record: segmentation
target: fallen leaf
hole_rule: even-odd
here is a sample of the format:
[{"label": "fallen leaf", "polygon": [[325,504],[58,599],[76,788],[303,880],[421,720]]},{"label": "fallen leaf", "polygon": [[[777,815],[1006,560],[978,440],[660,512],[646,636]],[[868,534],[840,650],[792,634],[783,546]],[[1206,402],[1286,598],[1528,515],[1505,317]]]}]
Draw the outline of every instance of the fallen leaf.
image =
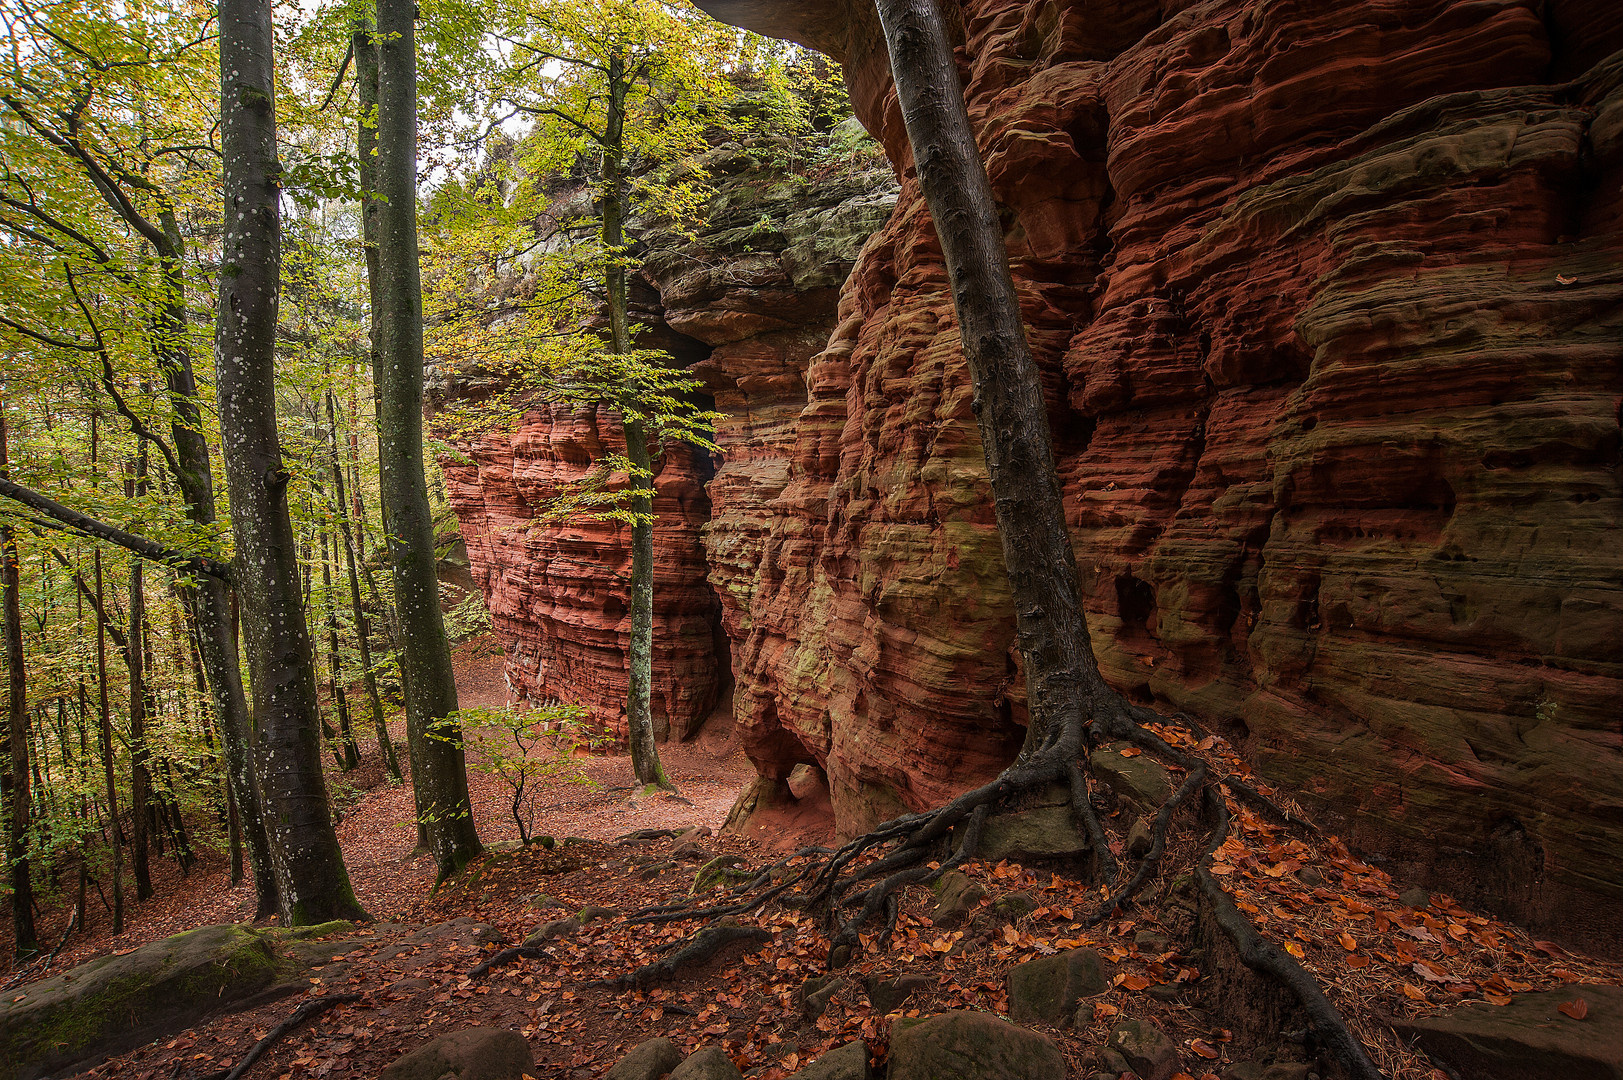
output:
[{"label": "fallen leaf", "polygon": [[1575,1020],[1583,1020],[1587,1015],[1587,1002],[1582,998],[1578,998],[1573,1001],[1560,1003],[1557,1010]]},{"label": "fallen leaf", "polygon": [[1209,1044],[1200,1039],[1193,1039],[1190,1045],[1191,1050],[1200,1056],[1207,1059],[1214,1059],[1219,1056],[1219,1052]]},{"label": "fallen leaf", "polygon": [[1413,1000],[1420,1001],[1427,1001],[1425,993],[1420,989],[1410,984],[1405,983],[1402,988],[1404,995]]},{"label": "fallen leaf", "polygon": [[1346,932],[1341,932],[1337,939],[1344,949],[1350,952],[1355,951],[1357,947],[1356,939]]}]

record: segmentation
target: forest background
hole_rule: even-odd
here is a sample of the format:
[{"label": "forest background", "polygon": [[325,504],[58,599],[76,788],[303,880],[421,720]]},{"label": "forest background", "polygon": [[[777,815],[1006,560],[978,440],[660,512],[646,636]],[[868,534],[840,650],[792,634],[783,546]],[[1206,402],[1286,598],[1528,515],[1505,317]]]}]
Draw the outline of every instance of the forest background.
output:
[{"label": "forest background", "polygon": [[[427,540],[406,536],[388,480],[391,446],[421,436],[422,362],[484,377],[492,392],[469,412],[441,418],[452,432],[501,427],[544,398],[616,410],[634,433],[629,456],[613,451],[557,512],[607,515],[646,535],[653,520],[640,489],[667,439],[708,444],[709,404],[697,386],[639,339],[625,293],[647,227],[682,228],[711,194],[694,152],[722,138],[770,132],[790,174],[836,167],[852,141],[838,73],[821,60],[712,21],[682,4],[436,1],[422,6],[342,4],[274,9],[276,192],[282,227],[280,306],[274,321],[274,396],[283,493],[297,560],[297,615],[324,754],[323,808],[365,754],[417,784],[420,838],[448,874],[476,853],[453,696],[421,663],[413,632],[457,636],[480,628],[482,599],[440,603],[416,632],[402,564],[435,560],[454,539],[432,457],[412,482],[434,496]],[[303,922],[345,911],[343,898],[297,911],[278,839],[256,827],[271,799],[275,716],[243,704],[242,604],[224,588],[243,552],[218,464],[226,444],[212,344],[222,286],[242,287],[225,212],[220,17],[210,4],[7,3],[0,111],[0,454],[7,636],[6,877],[19,956],[41,947],[32,916],[55,904],[82,927],[97,906],[121,929],[127,904],[152,894],[152,859],[171,859],[184,876],[203,852],[228,852],[233,880],[255,875],[261,912]],[[405,708],[408,739],[398,754],[388,726]],[[663,783],[656,756],[638,777]]]}]

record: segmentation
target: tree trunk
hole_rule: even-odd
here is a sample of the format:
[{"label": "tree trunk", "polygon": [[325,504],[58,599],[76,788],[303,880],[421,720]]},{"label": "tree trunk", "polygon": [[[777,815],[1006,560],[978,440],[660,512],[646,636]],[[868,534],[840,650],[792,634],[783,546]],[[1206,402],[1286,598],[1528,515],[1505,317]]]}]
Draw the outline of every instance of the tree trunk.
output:
[{"label": "tree trunk", "polygon": [[[144,623],[145,619],[144,562],[139,557],[131,559],[129,574],[129,627],[125,640],[125,658],[129,676],[129,743],[131,751],[132,867],[138,901],[151,898],[149,838],[151,823],[152,786],[145,734],[148,698],[145,675]],[[126,484],[126,496],[138,498],[145,494],[146,460],[145,443],[141,440],[130,478]]]},{"label": "tree trunk", "polygon": [[400,660],[407,688],[408,731],[418,803],[441,881],[459,870],[482,849],[471,814],[460,729],[455,719],[458,700],[438,592],[432,518],[425,481],[422,433],[423,367],[422,318],[416,222],[416,65],[414,35],[415,4],[409,0],[380,0],[378,7],[379,64],[377,190],[386,199],[377,216],[378,275],[374,321],[377,337],[376,376],[381,487],[400,633]]},{"label": "tree trunk", "polygon": [[[113,934],[122,933],[124,909],[121,830],[119,824],[116,785],[115,755],[109,705],[106,655],[106,621],[101,551],[98,547],[93,550],[95,589],[95,610],[97,621],[97,642],[96,646],[99,726],[112,851]],[[91,419],[91,463],[93,473],[97,471],[98,443],[98,416],[93,413]]]},{"label": "tree trunk", "polygon": [[221,0],[219,11],[222,139],[225,209],[215,341],[216,374],[225,463],[237,556],[235,567],[253,691],[252,723],[267,838],[282,920],[289,926],[366,917],[354,896],[332,824],[320,761],[318,701],[312,649],[299,599],[299,577],[276,419],[274,346],[280,273],[279,164],[276,158],[271,7],[268,0]]},{"label": "tree trunk", "polygon": [[341,749],[340,766],[343,771],[351,771],[360,765],[359,751],[352,731],[350,713],[341,672],[339,627],[332,584],[331,561],[335,544],[331,543],[327,533],[323,532],[320,539],[322,564],[321,572],[329,642],[329,668],[330,694],[338,712]]},{"label": "tree trunk", "polygon": [[[31,805],[28,716],[21,615],[18,551],[12,528],[0,525],[0,575],[3,579],[4,630],[8,692],[7,727],[9,753],[6,768],[0,772],[4,790],[0,794],[9,807],[7,858],[9,865],[15,953],[18,958],[39,951],[34,923],[31,863],[27,856],[31,818]],[[3,403],[0,403],[0,470],[9,476],[9,460]]]},{"label": "tree trunk", "polygon": [[877,0],[900,102],[922,188],[942,246],[959,324],[1016,614],[1017,637],[1025,669],[1030,718],[1022,758],[1062,742],[1080,753],[1085,722],[1120,715],[1121,701],[1100,677],[1082,610],[1074,554],[1066,524],[1039,373],[1027,343],[996,204],[970,125],[951,46],[932,0]]},{"label": "tree trunk", "polygon": [[334,397],[330,390],[325,394],[332,454],[333,510],[338,520],[346,567],[350,600],[357,636],[363,674],[363,682],[368,698],[381,757],[387,772],[397,782],[402,776],[393,744],[389,736],[372,660],[369,637],[370,626],[362,601],[356,565],[356,555],[345,496],[344,468],[339,456],[339,438]]},{"label": "tree trunk", "polygon": [[[634,774],[639,783],[674,790],[664,771],[658,754],[651,710],[653,559],[652,465],[644,429],[639,421],[627,418],[622,423],[628,458],[641,474],[631,478],[636,492],[631,507],[636,519],[632,527],[630,601],[631,626],[627,657],[627,727]],[[606,284],[611,350],[616,355],[627,355],[633,350],[629,332],[627,272],[623,259],[625,214],[623,144],[627,87],[622,56],[615,51],[609,63],[602,173],[602,235],[607,261]]]}]

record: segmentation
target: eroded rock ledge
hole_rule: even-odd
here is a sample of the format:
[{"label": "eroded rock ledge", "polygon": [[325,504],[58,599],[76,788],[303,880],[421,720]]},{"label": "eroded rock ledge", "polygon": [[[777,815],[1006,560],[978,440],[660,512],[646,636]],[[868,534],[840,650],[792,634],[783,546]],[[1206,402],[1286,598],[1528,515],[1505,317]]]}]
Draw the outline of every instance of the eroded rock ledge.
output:
[{"label": "eroded rock ledge", "polygon": [[[1365,0],[1337,5],[969,0],[953,4],[971,113],[1009,222],[1009,243],[1049,401],[1096,643],[1110,679],[1135,696],[1244,733],[1253,760],[1392,869],[1498,906],[1538,929],[1620,948],[1623,883],[1623,540],[1619,536],[1623,302],[1623,8],[1603,0]],[[943,271],[867,5],[701,0],[720,16],[803,41],[844,59],[858,113],[901,169],[901,198],[840,291],[833,332],[750,322],[786,306],[778,286],[675,288],[694,337],[717,346],[701,363],[729,420],[720,471],[662,474],[662,513],[686,523],[685,540],[663,526],[665,641],[692,641],[691,661],[673,659],[659,693],[677,731],[704,709],[676,699],[728,662],[688,618],[701,602],[719,603],[745,745],[765,778],[810,761],[826,771],[843,830],[938,801],[994,773],[1018,746],[1023,707],[1006,589]],[[476,567],[527,672],[545,654],[549,691],[608,694],[619,640],[601,537],[582,532],[497,538],[497,524],[524,522],[523,490],[573,454],[580,429],[547,417],[455,478]]]}]

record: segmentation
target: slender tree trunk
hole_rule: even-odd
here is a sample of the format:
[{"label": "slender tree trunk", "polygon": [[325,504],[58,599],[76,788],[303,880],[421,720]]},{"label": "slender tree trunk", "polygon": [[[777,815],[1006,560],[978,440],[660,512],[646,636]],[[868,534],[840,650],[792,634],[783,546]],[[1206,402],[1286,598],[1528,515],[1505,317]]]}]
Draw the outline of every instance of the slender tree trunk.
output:
[{"label": "slender tree trunk", "polygon": [[271,5],[268,0],[220,0],[221,137],[226,205],[215,341],[216,374],[226,470],[237,555],[235,570],[243,609],[253,693],[252,725],[267,838],[282,920],[291,926],[366,917],[354,896],[332,824],[320,761],[318,701],[312,649],[299,599],[299,577],[276,419],[274,347],[280,272],[279,165],[276,156]]},{"label": "slender tree trunk", "polygon": [[459,870],[482,849],[471,814],[460,728],[456,721],[457,693],[440,603],[434,553],[433,522],[426,489],[422,433],[423,368],[421,299],[416,225],[416,67],[414,29],[415,4],[410,0],[380,0],[378,5],[379,57],[377,190],[387,201],[378,211],[377,352],[375,368],[379,413],[381,487],[400,630],[400,662],[407,687],[408,731],[418,803],[441,881]]},{"label": "slender tree trunk", "polygon": [[[109,818],[112,855],[113,917],[113,934],[123,933],[124,908],[121,830],[119,826],[114,747],[109,705],[106,654],[106,636],[107,626],[101,552],[98,546],[93,551],[97,629],[96,657],[97,661],[98,709],[101,750]],[[91,466],[95,473],[98,453],[98,416],[91,414]]]},{"label": "slender tree trunk", "polygon": [[1080,603],[1079,581],[1063,508],[1039,372],[1028,347],[997,208],[968,118],[951,46],[932,0],[876,0],[919,178],[942,246],[960,328],[1015,608],[1017,635],[1026,674],[1030,717],[1023,758],[1062,740],[1079,750],[1086,721],[1121,715],[1122,703],[1100,676]]},{"label": "slender tree trunk", "polygon": [[363,682],[368,698],[381,757],[390,776],[398,782],[402,779],[399,763],[388,732],[371,655],[369,622],[362,602],[356,564],[356,553],[346,504],[344,469],[338,453],[339,437],[334,396],[329,390],[325,396],[332,453],[333,509],[337,518],[345,559],[350,600],[357,636],[363,674]]},{"label": "slender tree trunk", "polygon": [[[629,747],[636,779],[641,784],[674,790],[664,771],[657,749],[651,707],[653,613],[653,494],[652,465],[645,431],[639,421],[627,417],[622,422],[628,457],[639,474],[631,479],[637,491],[633,498],[632,557],[630,592],[631,629],[627,658],[627,718]],[[606,287],[612,353],[625,356],[633,350],[629,330],[627,272],[624,260],[624,185],[623,140],[627,86],[622,56],[616,51],[609,60],[608,95],[601,183],[602,235],[607,260]]]},{"label": "slender tree trunk", "polygon": [[[144,624],[145,620],[144,563],[137,557],[131,559],[129,573],[129,624],[125,644],[125,658],[129,676],[129,743],[131,750],[132,840],[132,867],[138,901],[150,898],[153,893],[150,877],[149,835],[151,830],[152,785],[145,731],[148,702],[145,674]],[[126,487],[127,496],[138,498],[145,494],[146,460],[145,446],[142,440]]]},{"label": "slender tree trunk", "polygon": [[[9,863],[15,954],[19,957],[39,951],[34,922],[31,861],[27,856],[31,819],[31,804],[28,714],[20,598],[20,581],[17,544],[10,525],[0,526],[0,575],[3,579],[4,630],[8,689],[7,727],[9,754],[6,768],[0,774],[4,789],[0,794],[9,807],[7,858]],[[3,403],[0,403],[0,470],[9,477],[9,459]]]},{"label": "slender tree trunk", "polygon": [[338,713],[341,750],[340,766],[345,771],[352,770],[360,765],[359,751],[351,727],[351,718],[341,673],[339,628],[330,567],[334,544],[330,543],[328,535],[324,532],[321,537],[322,579],[329,643],[329,672],[331,695]]}]

